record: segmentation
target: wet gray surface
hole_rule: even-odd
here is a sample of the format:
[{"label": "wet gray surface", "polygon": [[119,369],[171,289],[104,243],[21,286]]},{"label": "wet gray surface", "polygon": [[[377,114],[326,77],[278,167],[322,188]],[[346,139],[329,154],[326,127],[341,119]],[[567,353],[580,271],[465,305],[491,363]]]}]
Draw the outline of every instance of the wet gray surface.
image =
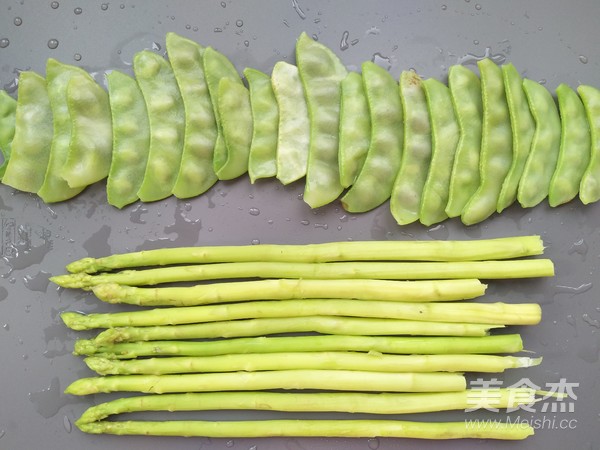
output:
[{"label": "wet gray surface", "polygon": [[[136,204],[119,211],[107,205],[102,182],[70,202],[48,206],[33,196],[0,185],[0,215],[2,230],[0,273],[0,449],[132,449],[153,448],[194,449],[342,449],[441,448],[599,449],[600,405],[600,313],[598,275],[600,205],[584,206],[577,201],[552,210],[545,204],[526,211],[514,206],[501,215],[468,229],[454,220],[428,229],[419,225],[398,227],[392,219],[387,204],[365,215],[346,214],[338,203],[313,211],[301,201],[302,184],[283,187],[273,180],[251,185],[246,177],[232,182],[220,182],[203,196],[183,202],[173,198],[152,204]],[[83,399],[62,395],[62,390],[76,378],[91,375],[81,360],[70,354],[75,338],[84,335],[65,330],[57,316],[62,310],[102,311],[119,309],[103,305],[84,292],[57,290],[46,278],[63,272],[65,264],[77,258],[148,248],[202,244],[301,243],[347,240],[464,239],[540,233],[548,246],[547,255],[557,263],[557,275],[554,279],[491,283],[487,300],[541,302],[544,316],[542,325],[520,330],[528,349],[545,357],[542,366],[526,370],[514,370],[501,377],[505,386],[527,377],[542,387],[564,378],[570,383],[579,383],[572,412],[515,412],[510,417],[553,421],[558,428],[565,418],[575,429],[550,429],[548,423],[526,442],[512,443],[473,441],[457,443],[385,439],[202,439],[89,436],[81,433],[71,424],[88,406],[114,397],[100,395]],[[159,2],[5,1],[0,1],[0,86],[14,93],[19,70],[32,69],[43,73],[47,57],[81,65],[102,81],[104,72],[116,68],[130,72],[133,53],[147,47],[163,52],[165,32],[174,31],[223,51],[241,71],[247,65],[269,72],[277,60],[293,61],[294,39],[304,30],[335,50],[350,69],[357,69],[363,60],[374,60],[398,76],[402,69],[415,68],[422,76],[444,78],[451,63],[474,64],[478,57],[489,55],[499,62],[513,62],[521,73],[553,89],[561,82],[600,86],[597,26],[600,4],[594,1],[508,2],[469,1],[385,2],[263,1]],[[503,419],[505,415],[456,412],[409,418],[432,420],[460,420],[478,417]],[[220,413],[196,414],[209,419],[289,417],[273,413]]]}]

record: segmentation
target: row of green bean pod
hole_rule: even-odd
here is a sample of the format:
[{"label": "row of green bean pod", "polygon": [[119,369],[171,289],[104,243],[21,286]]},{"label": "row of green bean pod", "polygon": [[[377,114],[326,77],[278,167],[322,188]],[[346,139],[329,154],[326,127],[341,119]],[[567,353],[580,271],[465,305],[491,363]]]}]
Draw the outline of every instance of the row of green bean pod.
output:
[{"label": "row of green bean pod", "polygon": [[413,71],[403,71],[398,82],[386,70],[369,61],[362,64],[362,73],[348,72],[336,54],[303,33],[296,42],[296,65],[277,61],[270,76],[255,69],[244,69],[247,88],[231,61],[220,52],[169,32],[166,39],[168,59],[147,49],[136,54],[133,61],[134,78],[115,70],[107,74],[108,93],[80,68],[48,59],[45,78],[26,70],[19,75],[18,101],[0,90],[0,146],[5,160],[0,169],[1,182],[20,190],[38,194],[46,203],[63,201],[78,195],[85,187],[107,177],[107,202],[119,208],[139,200],[150,203],[167,197],[192,198],[205,192],[218,180],[230,180],[248,173],[251,181],[276,176],[284,185],[305,178],[304,201],[314,209],[340,199],[345,210],[355,213],[369,211],[390,199],[391,213],[400,225],[418,221],[429,225],[458,216],[466,224],[476,224],[517,201],[524,207],[533,207],[548,197],[551,207],[563,204],[578,196],[586,204],[600,199],[600,139],[600,89],[582,85],[576,91],[562,83],[556,90],[558,106],[549,90],[539,83],[521,77],[512,64],[499,66],[487,58],[478,62],[480,76],[460,65],[451,66],[448,75],[448,86],[433,78],[423,80]]}]

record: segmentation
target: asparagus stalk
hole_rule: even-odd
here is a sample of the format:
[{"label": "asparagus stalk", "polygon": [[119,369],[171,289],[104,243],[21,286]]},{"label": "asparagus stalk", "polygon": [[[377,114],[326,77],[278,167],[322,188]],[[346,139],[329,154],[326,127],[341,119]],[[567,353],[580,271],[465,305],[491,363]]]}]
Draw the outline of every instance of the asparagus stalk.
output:
[{"label": "asparagus stalk", "polygon": [[287,353],[251,354],[247,355],[235,354],[215,356],[156,358],[122,361],[98,357],[89,357],[84,360],[90,369],[101,375],[135,375],[140,374],[157,375],[187,373],[280,370],[315,369],[324,370],[359,370],[381,372],[502,372],[508,369],[534,366],[541,362],[541,358],[534,359],[523,357],[484,355],[398,355],[345,352],[285,352]]},{"label": "asparagus stalk", "polygon": [[252,261],[295,262],[366,261],[459,261],[506,259],[542,254],[544,249],[540,236],[523,236],[472,241],[411,241],[337,242],[321,244],[297,245],[279,245],[194,247],[161,249],[114,255],[96,259],[92,258],[84,258],[68,265],[67,270],[72,273],[83,272],[90,273],[135,267],[224,262],[248,262]]},{"label": "asparagus stalk", "polygon": [[276,389],[312,389],[354,391],[423,392],[435,392],[458,391],[466,389],[466,381],[464,375],[451,373],[391,373],[351,370],[274,370],[276,371],[159,375],[136,375],[82,378],[75,381],[65,389],[65,394],[82,395],[113,392],[176,393],[216,391],[246,391]]},{"label": "asparagus stalk", "polygon": [[352,336],[342,335],[275,337],[242,338],[202,342],[159,341],[126,343],[107,345],[99,345],[92,340],[76,340],[74,353],[78,355],[95,355],[115,359],[128,359],[145,356],[205,356],[231,354],[298,352],[347,351],[377,352],[395,354],[492,354],[521,352],[523,348],[521,337],[517,334],[478,337],[408,337]]},{"label": "asparagus stalk", "polygon": [[378,279],[401,280],[452,279],[468,278],[495,279],[541,277],[554,275],[553,263],[548,259],[531,259],[527,260],[495,261],[439,262],[341,262],[319,263],[279,262],[239,262],[182,266],[140,270],[130,270],[114,273],[91,275],[85,273],[55,276],[50,280],[63,287],[90,289],[94,285],[110,283],[130,285],[150,285],[174,282],[244,278],[291,278],[314,279]]},{"label": "asparagus stalk", "polygon": [[290,300],[236,303],[234,304],[165,308],[119,313],[100,313],[87,315],[77,312],[63,312],[60,317],[68,327],[75,330],[129,326],[173,325],[255,318],[297,317],[321,315],[401,319],[408,320],[459,323],[463,322],[485,324],[510,325],[526,325],[537,324],[541,319],[541,307],[537,304],[473,303],[419,303],[352,300],[315,299],[311,300]]},{"label": "asparagus stalk", "polygon": [[534,434],[534,428],[524,423],[515,424],[478,422],[414,422],[391,420],[298,420],[231,421],[223,422],[199,421],[167,421],[163,422],[147,421],[131,421],[123,422],[103,421],[77,424],[82,432],[97,434],[103,433],[121,435],[193,436],[230,438],[235,437],[243,438],[276,436],[311,437],[391,437],[429,439],[460,439],[465,438],[488,439],[521,440]]},{"label": "asparagus stalk", "polygon": [[190,287],[139,288],[114,284],[101,284],[93,287],[94,294],[100,299],[109,303],[124,303],[145,306],[191,306],[207,304],[257,300],[275,300],[321,298],[330,298],[399,301],[439,301],[469,299],[484,295],[487,286],[474,279],[421,281],[355,280],[272,279],[266,280],[203,284]]},{"label": "asparagus stalk", "polygon": [[411,335],[434,336],[486,336],[490,329],[504,327],[496,325],[414,321],[401,320],[324,316],[308,316],[302,317],[251,319],[196,324],[143,327],[121,327],[104,330],[95,337],[94,342],[100,345],[139,341],[196,339],[205,338],[224,338],[262,336],[280,333],[307,332],[317,332],[323,334],[354,335]]},{"label": "asparagus stalk", "polygon": [[299,412],[326,412],[330,411],[354,413],[385,414],[404,414],[456,410],[472,408],[474,403],[492,408],[515,408],[521,405],[529,405],[535,401],[536,392],[532,389],[525,388],[510,389],[468,390],[456,392],[416,393],[358,393],[352,392],[314,393],[234,392],[188,393],[182,394],[144,395],[118,399],[89,407],[76,422],[77,426],[93,423],[118,414],[148,411],[164,411],[257,410]]}]

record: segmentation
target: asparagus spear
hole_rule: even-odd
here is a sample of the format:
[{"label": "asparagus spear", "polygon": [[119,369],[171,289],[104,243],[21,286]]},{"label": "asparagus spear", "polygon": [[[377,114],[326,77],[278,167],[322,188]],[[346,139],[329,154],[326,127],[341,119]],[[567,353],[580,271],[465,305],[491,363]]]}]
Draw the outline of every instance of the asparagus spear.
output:
[{"label": "asparagus spear", "polygon": [[341,262],[319,263],[277,262],[239,262],[171,267],[141,270],[130,270],[114,273],[91,275],[83,273],[57,276],[50,278],[53,282],[63,287],[88,289],[99,284],[112,283],[130,285],[150,285],[174,282],[245,278],[291,278],[314,279],[380,279],[403,280],[452,279],[468,278],[495,279],[541,277],[554,275],[553,263],[548,259],[530,259],[528,260],[495,261],[439,262]]},{"label": "asparagus spear", "polygon": [[387,318],[423,321],[509,325],[528,325],[540,323],[541,309],[538,304],[474,303],[419,303],[354,300],[317,299],[307,300],[289,300],[237,303],[233,304],[167,308],[117,313],[100,313],[87,315],[77,312],[63,312],[60,317],[68,327],[75,330],[129,326],[171,325],[220,321],[254,318],[297,317],[321,315]]},{"label": "asparagus spear", "polygon": [[468,409],[475,403],[492,408],[513,408],[534,403],[536,392],[532,389],[524,388],[510,389],[470,390],[456,392],[422,393],[358,393],[352,392],[314,393],[235,392],[195,393],[150,395],[144,395],[118,399],[96,405],[88,408],[76,422],[77,426],[96,422],[117,414],[147,411],[170,411],[239,410],[256,410],[302,412],[324,412],[328,411],[379,414],[403,414]]},{"label": "asparagus spear", "polygon": [[490,329],[504,327],[496,325],[457,323],[410,321],[391,319],[382,319],[324,316],[308,316],[302,317],[251,319],[196,324],[143,327],[120,327],[107,329],[97,335],[94,340],[95,344],[102,345],[125,342],[161,340],[175,340],[224,337],[222,338],[261,336],[280,333],[305,332],[316,332],[324,334],[355,335],[380,335],[465,336],[486,336]]},{"label": "asparagus spear", "polygon": [[128,392],[161,393],[221,391],[246,391],[276,389],[314,389],[352,391],[424,392],[460,391],[466,389],[466,381],[464,375],[451,373],[391,373],[351,370],[276,370],[274,371],[189,374],[167,375],[135,375],[81,378],[73,382],[66,388],[65,393],[76,395],[130,391]]},{"label": "asparagus spear", "polygon": [[94,355],[117,359],[129,359],[144,356],[205,356],[231,354],[297,352],[332,351],[356,351],[398,354],[480,354],[513,353],[524,350],[521,338],[518,334],[478,337],[409,337],[355,336],[340,335],[242,338],[202,342],[187,342],[165,341],[140,342],[106,345],[99,345],[91,340],[78,340],[75,344],[74,353],[78,355]]},{"label": "asparagus spear", "polygon": [[252,354],[246,355],[236,354],[213,356],[156,358],[122,361],[98,357],[89,357],[84,360],[90,369],[101,375],[122,375],[141,374],[158,375],[184,373],[278,370],[310,369],[329,370],[360,370],[380,372],[502,372],[510,368],[528,367],[540,364],[541,358],[534,359],[523,357],[484,355],[397,355],[348,352],[284,352],[286,353]]},{"label": "asparagus spear", "polygon": [[199,421],[167,421],[163,422],[147,421],[131,421],[123,422],[103,421],[78,424],[79,429],[85,433],[126,435],[193,436],[233,438],[280,436],[347,437],[396,437],[430,439],[460,439],[464,438],[521,440],[534,434],[534,429],[529,425],[522,423],[509,424],[500,422],[492,424],[484,422],[414,422],[391,420],[315,420],[306,419],[300,420],[227,421],[223,422]]},{"label": "asparagus spear", "polygon": [[84,258],[68,265],[67,270],[72,273],[83,272],[92,273],[103,271],[134,267],[223,262],[263,261],[282,262],[307,262],[358,261],[457,261],[505,259],[542,254],[544,249],[540,236],[523,236],[472,241],[395,241],[337,242],[321,244],[297,245],[217,246],[161,249],[114,255],[101,258]]},{"label": "asparagus spear", "polygon": [[278,300],[308,298],[330,298],[399,301],[439,301],[469,299],[483,295],[487,286],[475,279],[419,281],[355,280],[274,279],[268,280],[216,283],[184,287],[141,288],[112,284],[101,284],[93,287],[94,294],[101,300],[111,303],[124,303],[145,306],[185,306],[255,300]]}]

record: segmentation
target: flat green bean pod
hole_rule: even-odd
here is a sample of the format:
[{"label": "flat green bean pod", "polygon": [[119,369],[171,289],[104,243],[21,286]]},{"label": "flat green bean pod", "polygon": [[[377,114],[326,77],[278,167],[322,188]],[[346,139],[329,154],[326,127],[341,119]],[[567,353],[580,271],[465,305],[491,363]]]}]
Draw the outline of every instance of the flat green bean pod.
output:
[{"label": "flat green bean pod", "polygon": [[11,150],[11,144],[14,136],[15,128],[16,108],[17,104],[16,100],[6,93],[5,91],[1,90],[0,93],[0,150],[1,151],[4,159],[0,167],[0,180],[2,179],[10,158]]},{"label": "flat green bean pod", "polygon": [[466,205],[461,216],[462,223],[469,225],[483,221],[496,211],[499,196],[503,182],[511,166],[512,160],[512,134],[510,118],[502,74],[502,70],[492,61],[486,58],[478,62],[481,78],[483,112],[482,131],[482,141],[480,159],[480,185]]},{"label": "flat green bean pod", "polygon": [[328,48],[309,37],[306,33],[302,33],[297,41],[296,50],[296,59],[306,98],[308,107],[310,126],[310,138],[304,201],[314,209],[336,200],[343,190],[340,180],[338,156],[339,138],[339,124],[341,89],[341,82],[347,75],[347,70],[336,55]]},{"label": "flat green bean pod", "polygon": [[272,86],[270,77],[264,73],[254,69],[246,68],[243,73],[249,85],[250,97],[250,103],[252,112],[253,130],[248,166],[248,170],[251,182],[255,183],[256,179],[276,176],[277,172],[276,160],[279,119],[279,110]]},{"label": "flat green bean pod", "polygon": [[69,153],[60,175],[66,180],[70,187],[81,188],[107,177],[110,169],[112,153],[112,127],[110,106],[107,92],[90,77],[82,76],[74,76],[69,81],[67,88],[67,103],[72,125],[71,140],[69,146]]},{"label": "flat green bean pod", "polygon": [[480,81],[476,74],[461,65],[450,66],[448,77],[448,82],[455,114],[459,125],[460,135],[455,156],[450,183],[448,201],[445,210],[447,215],[451,218],[460,216],[466,204],[478,188],[480,180],[479,167],[481,146],[482,110],[481,88]]},{"label": "flat green bean pod", "polygon": [[572,200],[578,194],[583,175],[589,163],[591,146],[590,129],[584,105],[575,91],[564,83],[558,86],[556,90],[561,120],[561,134],[560,149],[556,169],[551,180],[549,194],[549,205],[554,207]]},{"label": "flat green bean pod", "polygon": [[275,64],[272,73],[272,85],[279,109],[278,137],[276,155],[276,173],[278,180],[284,184],[288,184],[301,178],[306,175],[309,148],[310,128],[307,105],[302,84],[299,76],[297,67],[281,60]]},{"label": "flat green bean pod", "polygon": [[364,163],[369,147],[371,126],[367,100],[360,73],[350,72],[341,83],[340,123],[339,132],[339,150],[338,154],[340,175],[341,185],[346,188],[352,185]]},{"label": "flat green bean pod", "polygon": [[548,196],[551,179],[556,167],[560,147],[561,131],[560,117],[553,97],[545,87],[534,81],[526,79],[522,83],[536,125],[530,151],[519,185],[517,196],[518,200],[522,207],[533,207],[539,203]]},{"label": "flat green bean pod", "polygon": [[513,156],[511,166],[502,186],[497,205],[497,212],[499,213],[516,201],[519,183],[521,179],[530,150],[535,128],[535,123],[528,104],[521,77],[518,72],[512,64],[502,65],[502,70],[511,123],[513,143]]},{"label": "flat green bean pod", "polygon": [[83,191],[83,187],[74,188],[70,187],[65,179],[60,175],[68,156],[72,130],[71,119],[67,102],[67,87],[71,78],[75,76],[90,77],[85,71],[78,67],[62,63],[54,59],[49,58],[46,65],[47,89],[53,116],[53,135],[49,161],[43,184],[37,193],[45,203],[60,202],[71,198]]},{"label": "flat green bean pod", "polygon": [[236,178],[247,172],[249,155],[252,138],[253,128],[249,91],[246,87],[228,78],[222,78],[219,83],[218,94],[218,112],[222,126],[224,140],[226,144],[227,158],[218,173],[220,179],[227,180]]},{"label": "flat green bean pod", "polygon": [[579,195],[582,202],[586,204],[600,200],[600,90],[591,86],[581,85],[577,89],[584,105],[590,129],[591,145],[590,161],[585,171],[581,182]]},{"label": "flat green bean pod", "polygon": [[396,80],[385,70],[372,62],[368,61],[362,64],[363,81],[368,102],[371,119],[371,138],[369,148],[365,162],[354,184],[342,198],[342,205],[348,212],[362,212],[370,210],[378,206],[390,198],[396,176],[400,167],[403,141],[403,121],[402,106]]},{"label": "flat green bean pod", "polygon": [[399,85],[404,119],[404,144],[401,163],[392,192],[390,206],[392,214],[400,225],[409,224],[419,219],[421,199],[431,160],[432,142],[430,121],[422,79],[413,71],[405,71],[401,73]]},{"label": "flat green bean pod", "polygon": [[150,142],[150,132],[148,116],[144,99],[137,83],[133,78],[116,70],[107,75],[109,98],[112,119],[113,139],[113,151],[111,165],[107,182],[107,199],[110,204],[119,208],[134,202],[138,199],[137,193],[142,183],[147,162]]},{"label": "flat green bean pod", "polygon": [[171,195],[180,168],[185,130],[185,115],[183,101],[171,66],[163,57],[150,51],[144,50],[135,55],[133,64],[135,74],[143,95],[148,113],[150,128],[150,146],[148,160],[143,180],[138,193],[139,198],[144,202],[155,201],[165,198]]},{"label": "flat green bean pod", "polygon": [[2,182],[19,190],[33,193],[37,192],[43,182],[45,173],[49,158],[52,138],[52,112],[46,86],[46,80],[34,72],[24,71],[19,74],[18,98],[15,121],[15,131],[12,146],[11,158],[8,163]]},{"label": "flat green bean pod", "polygon": [[227,150],[224,138],[218,110],[218,97],[219,83],[222,78],[228,78],[241,85],[243,84],[236,69],[229,59],[221,53],[210,47],[206,47],[203,57],[205,78],[208,88],[213,108],[217,129],[217,135],[214,148],[213,167],[214,171],[219,179],[222,179],[219,172],[227,160]]},{"label": "flat green bean pod", "polygon": [[419,215],[420,222],[428,226],[442,221],[448,217],[445,211],[448,200],[450,182],[455,154],[459,138],[459,125],[453,110],[451,95],[448,87],[436,79],[430,78],[423,82],[431,126],[431,135],[432,155],[429,170],[422,194]]},{"label": "flat green bean pod", "polygon": [[185,116],[185,131],[183,148],[179,170],[172,192],[177,198],[189,198],[202,194],[207,190],[218,180],[213,168],[214,145],[216,140],[217,130],[212,105],[205,78],[203,63],[204,48],[190,40],[171,32],[166,35],[166,46],[169,59],[183,100]]}]

